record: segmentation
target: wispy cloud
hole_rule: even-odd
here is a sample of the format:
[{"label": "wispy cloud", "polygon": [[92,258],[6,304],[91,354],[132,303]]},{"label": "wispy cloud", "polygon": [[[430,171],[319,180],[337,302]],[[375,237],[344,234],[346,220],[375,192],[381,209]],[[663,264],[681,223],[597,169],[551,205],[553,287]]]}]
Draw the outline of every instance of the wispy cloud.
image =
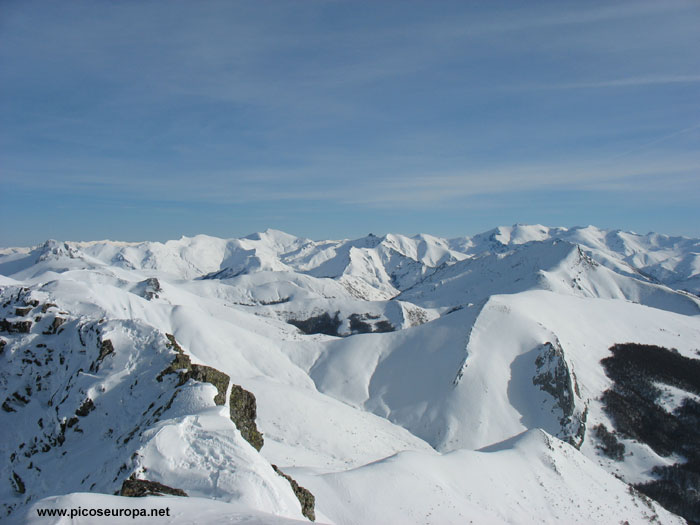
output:
[{"label": "wispy cloud", "polygon": [[618,88],[648,86],[676,84],[689,84],[700,83],[700,74],[696,75],[655,75],[621,78],[604,80],[546,84],[529,86],[519,86],[519,89],[550,89],[554,90],[567,89],[608,88]]},{"label": "wispy cloud", "polygon": [[[700,81],[696,58],[698,3],[683,0],[603,2],[488,3],[445,1],[439,10],[427,2],[374,2],[371,10],[347,9],[343,3],[307,0],[270,5],[256,1],[67,3],[27,2],[10,2],[0,23],[0,178],[4,189],[45,196],[46,202],[91,202],[97,197],[125,203],[158,203],[154,210],[169,203],[233,206],[245,217],[300,208],[361,207],[368,218],[377,211],[420,208],[435,214],[458,209],[466,198],[472,203],[526,191],[615,191],[629,184],[671,194],[668,177],[690,181],[700,166],[693,139],[700,116],[693,90]],[[688,183],[676,198],[688,199],[694,186]]]},{"label": "wispy cloud", "polygon": [[[637,187],[646,191],[666,193],[675,191],[669,184],[669,177],[696,178],[700,181],[700,158],[696,156],[671,162],[666,158],[640,162],[616,162],[598,163],[589,161],[558,163],[544,163],[537,165],[497,166],[459,172],[414,174],[391,179],[378,179],[370,185],[371,190],[363,193],[355,192],[347,195],[347,201],[359,205],[379,206],[420,207],[430,208],[459,205],[460,199],[499,194],[510,195],[525,191],[541,191],[616,190]],[[676,194],[679,199],[689,199],[688,195]],[[695,191],[700,190],[700,182],[694,185]]]}]

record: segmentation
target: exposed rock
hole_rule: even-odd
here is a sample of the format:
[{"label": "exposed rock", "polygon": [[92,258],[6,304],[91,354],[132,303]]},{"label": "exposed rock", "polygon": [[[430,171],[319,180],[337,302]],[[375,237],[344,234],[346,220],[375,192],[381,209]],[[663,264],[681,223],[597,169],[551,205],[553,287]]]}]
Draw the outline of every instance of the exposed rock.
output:
[{"label": "exposed rock", "polygon": [[95,407],[93,400],[88,397],[81,405],[76,412],[76,416],[84,417],[88,415],[92,411],[96,408]]},{"label": "exposed rock", "polygon": [[290,476],[281,471],[276,465],[272,464],[272,466],[276,473],[288,480],[294,492],[302,507],[302,514],[307,517],[311,521],[315,521],[315,497],[309,490],[301,486]]},{"label": "exposed rock", "polygon": [[205,280],[220,280],[231,279],[243,274],[246,273],[246,269],[240,269],[225,268],[203,275],[198,279]]},{"label": "exposed rock", "polygon": [[15,315],[23,317],[27,315],[33,309],[30,307],[17,307],[15,310]]},{"label": "exposed rock", "polygon": [[233,384],[230,396],[230,417],[244,438],[254,447],[258,450],[262,448],[264,441],[262,434],[258,431],[255,420],[256,418],[256,400],[254,395],[240,386]]},{"label": "exposed rock", "polygon": [[49,325],[48,329],[43,332],[43,334],[47,335],[56,334],[59,327],[65,323],[66,319],[59,317],[54,317],[53,321],[52,321],[51,325]]},{"label": "exposed rock", "polygon": [[191,365],[190,371],[185,374],[181,374],[181,381],[192,379],[196,381],[209,383],[213,385],[217,388],[217,393],[214,399],[215,404],[220,406],[225,404],[226,396],[226,392],[230,379],[228,375],[212,367],[201,365]]},{"label": "exposed rock", "polygon": [[51,307],[56,308],[57,306],[56,304],[52,303],[47,303],[42,306],[41,311],[42,313],[46,313]]},{"label": "exposed rock", "polygon": [[[162,381],[164,376],[170,374],[178,374],[178,386],[183,385],[191,379],[197,381],[210,383],[217,388],[217,394],[214,399],[215,405],[224,405],[226,392],[231,378],[226,374],[209,366],[192,364],[190,358],[185,353],[172,334],[166,334],[168,341],[168,347],[176,351],[176,356],[172,363],[157,376],[157,381]],[[256,425],[256,400],[254,395],[240,386],[233,384],[229,398],[230,404],[230,417],[244,438],[254,447],[259,450],[263,447],[264,440]]]},{"label": "exposed rock", "polygon": [[160,283],[157,278],[152,277],[143,281],[138,284],[137,289],[138,293],[147,300],[151,300],[159,297],[158,293],[162,292],[162,289]]},{"label": "exposed rock", "polygon": [[1,338],[0,339],[0,354],[1,356],[4,352],[4,349],[7,343],[7,341]]},{"label": "exposed rock", "polygon": [[6,319],[0,319],[0,331],[5,331],[11,333],[30,333],[32,325],[32,321],[27,320],[11,322]]},{"label": "exposed rock", "polygon": [[100,365],[104,358],[111,354],[115,352],[113,344],[110,339],[103,339],[100,344],[100,352],[98,357],[95,362],[91,365],[90,370],[94,372],[98,371]]},{"label": "exposed rock", "polygon": [[26,492],[26,488],[25,484],[22,479],[17,473],[13,471],[11,481],[15,489],[19,494],[23,494]]},{"label": "exposed rock", "polygon": [[170,495],[186,497],[188,496],[186,492],[181,489],[173,488],[157,482],[146,480],[128,479],[123,482],[119,495],[127,497],[136,497],[155,496]]},{"label": "exposed rock", "polygon": [[540,351],[535,360],[536,373],[532,380],[533,384],[538,386],[554,398],[557,406],[561,411],[562,415],[559,421],[562,429],[562,437],[575,447],[579,449],[585,437],[585,425],[587,414],[587,406],[582,412],[577,410],[575,399],[578,389],[574,377],[567,364],[559,340],[554,343],[547,342],[542,345]]},{"label": "exposed rock", "polygon": [[208,366],[192,364],[189,358],[177,342],[172,334],[165,334],[169,341],[168,346],[177,352],[174,361],[164,370],[158,375],[157,380],[161,382],[164,375],[177,373],[179,375],[178,386],[184,385],[187,381],[191,379],[196,381],[209,383],[217,388],[217,393],[214,399],[215,404],[220,406],[225,404],[226,393],[230,379],[228,375],[214,368]]},{"label": "exposed rock", "polygon": [[81,255],[79,251],[65,242],[61,242],[51,239],[46,241],[39,250],[39,255],[36,262],[40,262],[45,260],[56,259],[60,257],[67,257],[73,259],[77,258]]}]

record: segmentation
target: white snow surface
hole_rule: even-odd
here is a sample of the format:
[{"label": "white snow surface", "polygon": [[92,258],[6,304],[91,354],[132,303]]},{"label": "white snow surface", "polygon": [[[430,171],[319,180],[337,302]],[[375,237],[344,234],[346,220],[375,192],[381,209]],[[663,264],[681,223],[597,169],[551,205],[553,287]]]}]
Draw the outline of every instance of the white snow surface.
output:
[{"label": "white snow surface", "polygon": [[[70,523],[37,515],[37,508],[171,507],[173,515],[161,523],[295,523],[306,520],[289,482],[274,471],[273,463],[315,495],[317,523],[599,523],[684,522],[626,485],[652,480],[651,468],[679,460],[658,455],[646,445],[621,438],[631,454],[619,463],[602,456],[590,429],[600,424],[612,427],[599,398],[612,385],[600,364],[615,343],[634,342],[674,348],[683,356],[697,358],[700,342],[700,240],[596,229],[516,225],[458,239],[392,234],[337,241],[314,241],[271,230],[238,239],[220,239],[203,235],[164,243],[70,242],[48,241],[39,247],[0,249],[0,362],[1,440],[3,517],[18,523]],[[228,394],[223,405],[214,404],[215,386],[192,379],[178,386],[176,374],[162,375],[177,354],[166,334],[170,334],[193,364],[211,367],[226,375],[257,398],[257,424],[266,441],[260,452],[247,442],[229,417]],[[191,497],[125,498],[113,495],[130,475],[184,490]],[[565,423],[564,402],[542,388],[534,379],[565,368],[573,414]],[[667,385],[663,388],[666,410],[673,411],[688,394]],[[103,355],[102,341],[109,340],[114,350]],[[111,523],[84,517],[74,523]]]}]

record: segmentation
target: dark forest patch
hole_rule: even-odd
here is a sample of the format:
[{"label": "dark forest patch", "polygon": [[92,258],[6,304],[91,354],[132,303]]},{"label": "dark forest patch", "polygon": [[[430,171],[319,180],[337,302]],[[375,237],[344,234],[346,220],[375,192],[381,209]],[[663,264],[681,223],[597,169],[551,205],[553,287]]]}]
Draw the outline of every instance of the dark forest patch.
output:
[{"label": "dark forest patch", "polygon": [[310,317],[306,319],[291,319],[286,322],[295,326],[304,333],[308,335],[315,334],[324,334],[334,336],[344,336],[362,333],[382,333],[395,331],[395,327],[388,321],[379,317],[381,316],[366,313],[362,314],[353,313],[348,318],[350,334],[339,332],[340,328],[343,323],[338,310],[333,317],[326,312],[317,316]]},{"label": "dark forest patch", "polygon": [[315,334],[324,334],[333,336],[337,336],[341,322],[338,311],[332,318],[326,311],[322,314],[317,316],[309,317],[308,319],[300,320],[291,319],[287,322],[295,326],[304,333],[308,335]]},{"label": "dark forest patch", "polygon": [[[612,355],[601,361],[609,378],[614,381],[613,387],[603,393],[602,400],[606,412],[614,422],[615,430],[621,435],[647,444],[658,454],[665,457],[676,454],[685,458],[686,462],[664,467],[655,467],[653,471],[657,479],[635,486],[643,493],[655,499],[669,510],[682,516],[691,523],[700,523],[700,432],[700,403],[691,398],[690,394],[700,395],[700,359],[694,359],[683,356],[676,350],[657,346],[632,343],[616,344],[610,348]],[[671,413],[659,404],[662,391],[657,384],[672,386],[690,393]]]}]

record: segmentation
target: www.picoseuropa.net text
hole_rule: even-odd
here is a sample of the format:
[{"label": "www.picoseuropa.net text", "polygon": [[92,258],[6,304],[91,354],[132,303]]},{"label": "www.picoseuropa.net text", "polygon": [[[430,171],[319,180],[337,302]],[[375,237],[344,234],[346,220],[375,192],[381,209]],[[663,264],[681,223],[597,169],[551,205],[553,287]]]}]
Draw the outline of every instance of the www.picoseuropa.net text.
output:
[{"label": "www.picoseuropa.net text", "polygon": [[37,508],[36,510],[38,517],[68,517],[72,519],[80,517],[95,517],[93,518],[108,517],[138,518],[147,517],[170,517],[170,507],[145,509],[143,508],[88,508],[78,507],[76,508]]}]

